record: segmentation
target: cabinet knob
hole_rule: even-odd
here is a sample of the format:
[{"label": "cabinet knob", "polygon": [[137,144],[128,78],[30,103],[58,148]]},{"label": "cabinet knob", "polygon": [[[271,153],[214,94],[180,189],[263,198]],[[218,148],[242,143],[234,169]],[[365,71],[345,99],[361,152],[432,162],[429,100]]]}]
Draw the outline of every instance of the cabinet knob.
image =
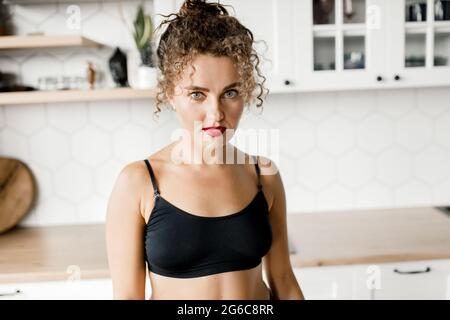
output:
[{"label": "cabinet knob", "polygon": [[285,80],[284,83],[285,85],[289,85],[292,83],[288,80]]},{"label": "cabinet knob", "polygon": [[396,74],[394,77],[395,81],[397,81],[401,79],[400,75]]},{"label": "cabinet knob", "polygon": [[376,79],[377,79],[378,82],[381,82],[383,79],[383,77],[379,75],[378,75]]}]

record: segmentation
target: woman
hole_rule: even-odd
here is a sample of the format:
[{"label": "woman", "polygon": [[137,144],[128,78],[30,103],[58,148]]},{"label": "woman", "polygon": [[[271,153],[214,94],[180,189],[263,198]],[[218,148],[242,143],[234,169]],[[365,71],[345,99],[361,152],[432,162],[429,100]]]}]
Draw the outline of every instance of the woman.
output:
[{"label": "woman", "polygon": [[[158,82],[157,113],[162,103],[168,102],[176,112],[184,133],[179,140],[168,145],[146,159],[136,161],[125,166],[119,174],[108,203],[106,227],[108,258],[113,284],[115,299],[145,299],[146,263],[152,288],[151,299],[303,299],[303,295],[293,273],[288,252],[285,195],[281,177],[274,163],[263,157],[256,158],[242,152],[228,142],[240,120],[245,104],[249,105],[256,87],[260,87],[259,102],[264,91],[263,83],[256,83],[254,69],[261,78],[258,56],[253,48],[253,34],[229,14],[223,5],[197,0],[186,0],[179,13],[167,16],[160,26],[167,24],[167,28],[161,37],[157,52],[162,77]],[[262,271],[266,272],[268,288],[263,280]],[[244,162],[235,165],[235,156]],[[204,162],[205,154],[209,154],[208,163]]]}]

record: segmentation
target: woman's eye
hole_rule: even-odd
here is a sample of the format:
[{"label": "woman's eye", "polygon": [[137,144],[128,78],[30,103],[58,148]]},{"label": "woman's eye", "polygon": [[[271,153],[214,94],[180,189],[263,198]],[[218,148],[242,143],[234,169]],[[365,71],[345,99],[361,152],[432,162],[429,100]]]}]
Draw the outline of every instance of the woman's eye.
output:
[{"label": "woman's eye", "polygon": [[[234,89],[232,90],[230,90],[225,93],[225,94],[227,98],[233,98],[237,96],[238,95],[238,91]],[[228,93],[232,93],[231,95],[227,95]]]},{"label": "woman's eye", "polygon": [[199,100],[201,97],[202,93],[200,92],[192,92],[191,94],[190,92],[190,97],[194,100]]},{"label": "woman's eye", "polygon": [[[234,89],[232,90],[227,91],[224,95],[226,98],[233,98],[237,97],[239,93],[238,92],[238,91]],[[191,92],[189,95],[192,100],[196,100],[197,101],[201,99],[203,95],[203,93],[201,92]]]}]

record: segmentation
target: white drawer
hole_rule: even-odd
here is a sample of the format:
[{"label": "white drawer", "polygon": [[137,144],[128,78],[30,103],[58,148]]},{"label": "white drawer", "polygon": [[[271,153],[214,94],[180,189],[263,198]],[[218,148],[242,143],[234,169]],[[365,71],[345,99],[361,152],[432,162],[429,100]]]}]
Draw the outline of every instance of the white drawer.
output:
[{"label": "white drawer", "polygon": [[427,260],[425,261],[419,261],[395,263],[384,264],[380,265],[380,276],[379,288],[373,289],[373,299],[406,299],[410,300],[419,299],[423,300],[430,299],[450,299],[450,260]]},{"label": "white drawer", "polygon": [[[408,300],[421,299],[450,299],[450,258],[440,260],[434,260],[388,263],[335,266],[304,268],[295,268],[294,272],[306,299],[404,299]],[[428,267],[429,271],[423,273]]]}]

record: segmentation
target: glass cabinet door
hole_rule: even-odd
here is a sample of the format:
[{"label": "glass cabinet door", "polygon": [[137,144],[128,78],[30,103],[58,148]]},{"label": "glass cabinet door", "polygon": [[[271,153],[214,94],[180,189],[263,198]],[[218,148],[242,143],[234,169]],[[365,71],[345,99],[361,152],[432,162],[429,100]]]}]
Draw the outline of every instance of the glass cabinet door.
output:
[{"label": "glass cabinet door", "polygon": [[450,67],[450,0],[436,0],[434,3],[434,12],[433,16],[434,20],[433,48],[433,67]]},{"label": "glass cabinet door", "polygon": [[405,0],[401,1],[389,1],[389,12],[392,29],[389,42],[391,50],[390,55],[393,59],[391,67],[392,72],[391,77],[400,86],[450,84],[450,0]]},{"label": "glass cabinet door", "polygon": [[314,71],[329,70],[365,69],[365,39],[366,35],[365,14],[366,0],[313,0],[313,7],[314,67]]},{"label": "glass cabinet door", "polygon": [[[310,38],[311,43],[310,48],[303,46],[299,48],[300,55],[303,55],[304,61],[310,64],[311,68],[303,74],[303,80],[312,86],[319,86],[324,89],[333,88],[372,87],[380,81],[377,76],[383,73],[384,63],[384,55],[376,52],[383,49],[384,29],[380,20],[383,8],[381,4],[382,0],[310,0],[297,2],[309,3],[309,6],[299,7],[295,11],[304,10],[310,13],[302,18],[310,19],[311,27],[302,34],[304,44],[306,39]],[[377,22],[375,27],[371,26],[369,19],[373,13]]]}]

